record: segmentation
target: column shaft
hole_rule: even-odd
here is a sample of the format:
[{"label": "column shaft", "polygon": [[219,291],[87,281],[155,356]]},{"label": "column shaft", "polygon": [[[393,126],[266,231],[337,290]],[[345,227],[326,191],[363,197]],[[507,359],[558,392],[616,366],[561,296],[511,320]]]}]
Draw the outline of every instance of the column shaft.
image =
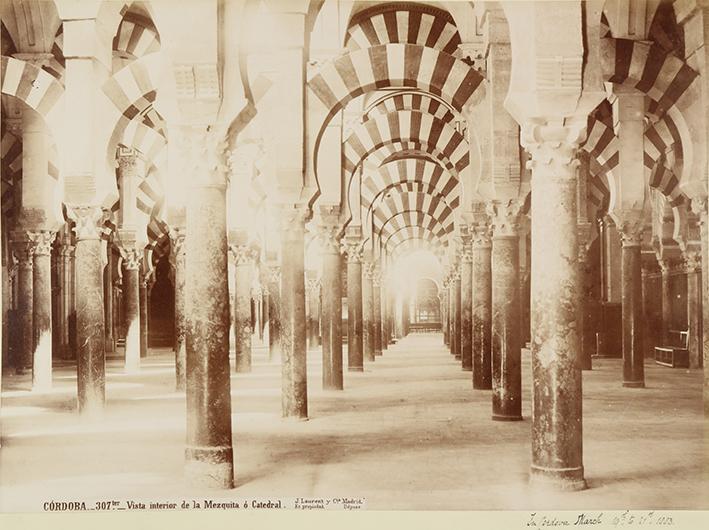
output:
[{"label": "column shaft", "polygon": [[125,369],[126,373],[134,373],[140,370],[140,302],[139,265],[138,261],[130,261],[124,257],[125,263],[123,274],[123,282],[125,341]]},{"label": "column shaft", "polygon": [[582,454],[582,381],[580,361],[581,333],[578,323],[581,312],[582,282],[580,277],[577,223],[577,174],[574,160],[577,144],[557,146],[555,142],[532,145],[532,229],[531,269],[533,406],[532,411],[532,456],[531,477],[533,482],[559,489],[576,490],[585,488]]},{"label": "column shaft", "polygon": [[472,255],[470,249],[466,249],[461,265],[461,353],[462,369],[465,371],[472,371],[473,359],[472,328],[473,328],[472,315],[473,281],[473,270]]},{"label": "column shaft", "polygon": [[15,254],[18,260],[17,273],[17,308],[20,325],[20,338],[17,342],[21,349],[15,358],[15,368],[18,375],[31,370],[32,364],[34,345],[33,304],[33,254],[32,243],[23,235],[17,237],[18,241],[15,242]]},{"label": "column shaft", "polygon": [[621,289],[622,305],[622,324],[623,328],[622,341],[623,363],[623,386],[634,388],[644,387],[644,359],[642,329],[643,325],[642,316],[641,252],[640,242],[636,240],[628,241],[624,239],[622,250],[622,269],[621,273],[622,279]]},{"label": "column shaft", "polygon": [[106,354],[115,352],[115,342],[113,334],[113,254],[109,246],[108,255],[108,261],[104,271],[104,305],[106,345],[105,346]]},{"label": "column shaft", "polygon": [[372,282],[372,299],[373,321],[373,338],[374,352],[375,356],[382,356],[382,322],[381,299],[381,279],[380,272],[377,270],[374,274]]},{"label": "column shaft", "polygon": [[251,310],[251,251],[246,245],[238,245],[235,250],[235,270],[234,321],[235,359],[235,371],[241,373],[251,372],[252,367],[252,360],[251,337],[252,333]]},{"label": "column shaft", "polygon": [[[197,184],[191,191],[186,211],[185,264],[185,317],[187,431],[185,477],[191,485],[216,488],[231,488],[233,484],[233,458],[231,416],[229,341],[230,318],[229,309],[225,185],[220,182],[212,184]],[[199,168],[204,172],[212,172],[207,168]],[[204,178],[209,175],[199,175],[195,177]]]},{"label": "column shaft", "polygon": [[703,355],[702,348],[703,344],[702,329],[702,282],[700,266],[701,258],[699,255],[687,256],[687,306],[688,328],[688,344],[690,368],[702,368]]},{"label": "column shaft", "polygon": [[178,228],[172,230],[170,235],[171,239],[171,252],[173,256],[174,274],[175,308],[175,341],[174,339],[175,359],[176,391],[185,391],[186,381],[186,345],[185,341],[186,327],[185,300],[185,259],[184,248],[185,232],[184,228]]},{"label": "column shaft", "polygon": [[495,234],[492,241],[492,332],[491,336],[492,370],[492,407],[494,420],[508,421],[521,420],[521,351],[519,322],[520,312],[519,289],[519,245],[517,236],[502,236]]},{"label": "column shaft", "polygon": [[282,264],[281,287],[281,324],[282,386],[282,413],[285,418],[306,419],[308,415],[307,402],[307,384],[305,298],[304,241],[304,226],[305,212],[303,208],[288,209],[284,207],[281,212],[281,256]]},{"label": "column shaft", "polygon": [[669,264],[665,263],[661,263],[661,276],[662,326],[662,330],[663,340],[668,344],[669,336],[669,331],[671,327],[672,317],[672,305],[671,282]]},{"label": "column shaft", "polygon": [[[477,234],[472,247],[473,261],[473,280],[472,335],[473,377],[473,389],[492,389],[491,358],[492,300],[492,291],[491,248],[489,236]],[[488,231],[485,227],[484,232]]]},{"label": "column shaft", "polygon": [[281,359],[281,317],[280,313],[281,307],[281,274],[280,267],[272,265],[269,269],[268,294],[268,320],[269,342],[269,360]]},{"label": "column shaft", "polygon": [[363,371],[363,318],[362,295],[362,265],[359,257],[354,257],[350,255],[352,251],[348,253],[347,276],[348,332],[348,370],[359,372]]},{"label": "column shaft", "polygon": [[101,414],[105,405],[105,343],[103,309],[103,251],[100,239],[100,232],[105,216],[101,208],[96,206],[68,208],[69,217],[75,222],[76,241],[74,265],[76,283],[75,296],[77,368],[78,408],[83,415],[94,416]]},{"label": "column shaft", "polygon": [[367,263],[364,266],[364,270],[362,282],[363,325],[363,342],[364,356],[367,362],[375,361],[374,326],[373,286],[371,264]]},{"label": "column shaft", "polygon": [[148,356],[148,352],[149,346],[148,342],[149,338],[149,310],[148,312],[150,292],[149,281],[141,274],[140,280],[139,297],[139,307],[140,351],[140,358],[144,358]]},{"label": "column shaft", "polygon": [[324,245],[323,256],[322,291],[322,359],[323,363],[322,378],[323,388],[331,390],[343,390],[342,353],[342,320],[341,297],[341,261],[339,251],[339,239],[334,238]]},{"label": "column shaft", "polygon": [[30,236],[34,242],[33,285],[33,323],[35,344],[32,367],[32,390],[49,390],[52,385],[52,330],[51,307],[51,246],[55,233],[48,231],[32,232]]},{"label": "column shaft", "polygon": [[461,318],[462,314],[461,299],[461,284],[460,271],[455,276],[453,284],[454,288],[454,330],[455,352],[455,360],[462,360],[462,325]]}]

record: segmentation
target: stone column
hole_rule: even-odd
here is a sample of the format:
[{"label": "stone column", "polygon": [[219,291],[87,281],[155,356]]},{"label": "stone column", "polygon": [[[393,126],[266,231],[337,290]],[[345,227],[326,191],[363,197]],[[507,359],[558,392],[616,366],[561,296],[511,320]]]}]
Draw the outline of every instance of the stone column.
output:
[{"label": "stone column", "polygon": [[489,211],[492,221],[493,234],[492,241],[492,341],[491,345],[492,357],[492,419],[500,421],[514,421],[521,420],[521,353],[520,330],[519,259],[518,220],[522,204],[519,200],[492,201]]},{"label": "stone column", "polygon": [[410,330],[410,301],[409,294],[410,293],[406,292],[403,297],[402,316],[402,332],[404,337],[408,335]]},{"label": "stone column", "polygon": [[449,290],[449,281],[446,275],[442,282],[442,289],[440,293],[441,303],[441,314],[443,337],[444,344],[450,351],[451,345],[449,330],[449,321],[448,317],[449,309],[449,302],[448,298]]},{"label": "stone column", "polygon": [[702,291],[701,252],[699,248],[695,250],[689,250],[684,253],[685,266],[687,275],[687,306],[688,328],[688,344],[690,368],[702,368],[703,355],[702,348],[703,344],[702,327]]},{"label": "stone column", "polygon": [[[579,325],[581,287],[578,262],[577,203],[577,152],[586,124],[585,120],[575,128],[563,128],[530,124],[523,128],[523,145],[531,153],[532,186],[531,239],[532,361],[533,383],[531,480],[535,483],[565,490],[576,490],[585,488],[582,454],[582,382],[580,362],[580,332]],[[495,270],[499,263],[493,258]]]},{"label": "stone column", "polygon": [[121,248],[121,252],[123,260],[123,300],[125,335],[125,361],[124,368],[126,373],[137,373],[140,369],[141,346],[140,297],[140,265],[142,254],[139,248],[125,246]]},{"label": "stone column", "polygon": [[170,236],[172,260],[174,268],[175,310],[175,338],[174,342],[175,354],[175,364],[176,386],[176,391],[184,391],[186,383],[186,346],[185,342],[186,326],[185,301],[185,249],[184,244],[186,232],[184,227],[177,227],[170,230]]},{"label": "stone column", "polygon": [[472,240],[470,236],[466,234],[463,238],[463,250],[461,260],[461,351],[462,370],[466,371],[472,371],[473,359],[472,328],[473,328],[472,317],[473,291],[473,267]]},{"label": "stone column", "polygon": [[472,335],[473,379],[473,389],[488,390],[492,388],[491,354],[492,308],[492,292],[491,245],[490,229],[486,221],[472,226],[472,274],[473,278]]},{"label": "stone column", "polygon": [[32,390],[44,391],[52,388],[52,333],[51,310],[51,245],[57,232],[44,230],[27,233],[33,244],[33,320],[34,348],[32,367]]},{"label": "stone column", "polygon": [[76,286],[75,290],[78,407],[81,414],[88,416],[97,416],[102,413],[105,403],[105,343],[103,309],[103,280],[104,254],[100,237],[107,214],[100,206],[67,206],[68,217],[75,223],[74,229],[76,236],[75,259],[75,270]]},{"label": "stone column", "polygon": [[233,488],[233,457],[230,384],[229,345],[230,316],[229,308],[226,212],[226,177],[223,172],[220,143],[207,132],[194,129],[176,137],[189,159],[188,171],[190,186],[186,206],[185,263],[186,431],[185,478],[192,487]]},{"label": "stone column", "polygon": [[307,403],[307,374],[306,351],[304,240],[304,225],[308,212],[307,208],[301,205],[281,207],[281,261],[282,265],[281,286],[281,324],[282,380],[282,413],[284,418],[307,419],[308,414]]},{"label": "stone column", "polygon": [[589,283],[590,265],[588,262],[588,247],[586,243],[586,227],[579,227],[577,231],[578,238],[577,241],[578,248],[579,284],[580,306],[578,327],[581,333],[580,338],[580,351],[579,362],[582,370],[592,370],[592,354],[595,349],[592,316],[590,309],[591,305],[591,287]]},{"label": "stone column", "polygon": [[62,358],[67,359],[75,358],[75,352],[71,349],[70,332],[70,321],[73,304],[73,260],[74,246],[65,240],[60,249],[61,271],[61,318],[60,325]]},{"label": "stone column", "polygon": [[669,332],[672,320],[672,306],[671,283],[670,271],[672,267],[668,259],[659,259],[658,261],[661,271],[661,280],[662,322],[662,335],[663,341],[667,343],[669,339]]},{"label": "stone column", "polygon": [[382,352],[388,349],[389,340],[388,339],[388,290],[386,286],[386,274],[382,270],[380,277],[381,314],[381,344]]},{"label": "stone column", "polygon": [[374,356],[382,356],[382,323],[381,300],[381,271],[378,265],[375,265],[372,276],[372,299],[373,321],[373,336]]},{"label": "stone column", "polygon": [[141,272],[140,277],[139,302],[139,320],[140,324],[139,328],[140,332],[140,358],[144,358],[148,356],[149,346],[148,342],[149,340],[149,309],[148,311],[149,303],[150,291],[154,282],[154,277],[151,277]]},{"label": "stone column", "polygon": [[373,287],[374,265],[368,261],[363,264],[362,296],[363,312],[363,347],[365,360],[372,363],[375,360],[374,327],[374,312]]},{"label": "stone column", "polygon": [[348,318],[348,371],[362,372],[364,356],[363,343],[363,314],[362,275],[362,262],[361,243],[357,241],[348,241],[346,246],[347,252],[347,290]]},{"label": "stone column", "polygon": [[641,247],[643,230],[642,213],[638,211],[630,213],[617,224],[621,234],[622,254],[621,276],[622,320],[623,386],[631,388],[644,388],[644,355],[643,344],[641,254]]},{"label": "stone column", "polygon": [[33,362],[34,340],[33,311],[33,251],[34,243],[28,238],[27,233],[19,231],[13,234],[13,246],[14,254],[17,260],[17,303],[18,321],[20,325],[20,338],[17,342],[20,346],[20,350],[15,359],[15,369],[17,374],[22,374],[31,370]]},{"label": "stone column", "polygon": [[460,336],[458,332],[458,323],[456,318],[457,314],[457,306],[456,302],[458,301],[457,293],[456,276],[459,278],[459,274],[455,269],[451,269],[449,285],[449,330],[451,345],[451,354],[455,356],[456,359],[459,359]]},{"label": "stone column", "polygon": [[317,276],[317,271],[309,269],[306,273],[306,292],[307,314],[307,327],[308,347],[312,350],[321,346],[321,328],[320,324],[321,316],[321,297],[320,292],[321,284],[320,280]]},{"label": "stone column", "polygon": [[230,251],[234,259],[234,281],[235,285],[234,304],[234,330],[235,352],[235,371],[239,373],[246,373],[251,371],[252,365],[251,337],[252,333],[251,310],[251,267],[253,251],[246,244],[230,245]]},{"label": "stone column", "polygon": [[115,341],[113,333],[113,253],[109,242],[107,254],[107,264],[104,271],[104,304],[105,326],[105,350],[107,354],[115,352]]},{"label": "stone column", "polygon": [[322,379],[323,389],[330,390],[343,390],[342,351],[342,314],[340,240],[341,228],[339,224],[339,212],[324,214],[319,228],[322,244],[322,250],[323,268],[321,284],[322,302]]},{"label": "stone column", "polygon": [[273,264],[268,266],[268,282],[267,286],[268,290],[268,313],[269,335],[269,361],[276,359],[280,359],[282,354],[281,347],[281,267],[277,265]]},{"label": "stone column", "polygon": [[455,355],[455,359],[459,361],[462,359],[462,341],[461,318],[462,314],[461,293],[461,265],[458,264],[453,278],[454,300],[454,325]]}]

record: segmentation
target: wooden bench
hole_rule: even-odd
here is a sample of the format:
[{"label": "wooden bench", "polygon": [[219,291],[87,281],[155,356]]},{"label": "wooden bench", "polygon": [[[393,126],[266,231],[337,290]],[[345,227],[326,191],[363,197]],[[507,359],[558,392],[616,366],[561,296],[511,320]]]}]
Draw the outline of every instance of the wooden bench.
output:
[{"label": "wooden bench", "polygon": [[655,360],[656,364],[673,368],[689,368],[688,331],[670,330],[668,333],[671,345],[665,346],[655,346]]}]

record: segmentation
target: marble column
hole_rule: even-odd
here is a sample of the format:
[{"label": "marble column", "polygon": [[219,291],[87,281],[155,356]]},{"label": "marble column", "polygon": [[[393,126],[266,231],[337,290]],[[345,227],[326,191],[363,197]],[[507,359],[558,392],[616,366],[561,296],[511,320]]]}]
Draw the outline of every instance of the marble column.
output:
[{"label": "marble column", "polygon": [[369,262],[363,262],[363,269],[362,292],[363,318],[363,345],[364,357],[366,361],[371,362],[375,361],[374,326],[374,302],[373,287],[374,265]]},{"label": "marble column", "polygon": [[671,281],[670,272],[672,267],[668,259],[659,259],[658,261],[661,272],[661,300],[662,306],[661,310],[662,318],[662,338],[665,343],[669,344],[669,331],[671,327],[672,317],[672,304]]},{"label": "marble column", "polygon": [[252,370],[252,355],[251,340],[252,332],[251,309],[251,268],[253,252],[246,244],[230,245],[230,251],[234,258],[234,321],[235,369],[236,373],[246,373]]},{"label": "marble column", "polygon": [[103,282],[104,252],[100,238],[107,213],[100,206],[67,206],[67,215],[74,223],[74,231],[76,236],[75,257],[75,276],[76,280],[75,293],[78,403],[79,412],[86,416],[97,416],[101,414],[105,405],[105,342],[103,308]]},{"label": "marble column", "polygon": [[314,270],[310,270],[306,272],[306,292],[307,314],[307,340],[309,349],[314,349],[321,346],[321,328],[320,324],[321,318],[321,284],[320,280],[317,276],[318,272]]},{"label": "marble column", "polygon": [[191,163],[190,187],[186,205],[185,258],[185,275],[186,419],[185,477],[190,486],[227,489],[233,487],[233,460],[229,353],[229,331],[230,327],[228,277],[228,256],[226,218],[226,178],[221,168],[219,143],[215,148],[209,132],[193,131],[182,137],[178,135],[176,141],[182,141]]},{"label": "marble column", "polygon": [[582,382],[580,362],[580,331],[578,324],[580,312],[581,281],[579,277],[577,217],[577,151],[586,127],[585,120],[569,130],[538,125],[526,125],[522,134],[524,145],[531,155],[532,185],[531,237],[532,369],[533,379],[531,480],[534,484],[565,490],[577,490],[585,488],[582,452]]},{"label": "marble column", "polygon": [[462,361],[462,308],[461,277],[462,264],[458,264],[453,278],[454,300],[454,320],[455,360]]},{"label": "marble column", "polygon": [[15,369],[17,374],[22,374],[32,370],[34,343],[33,308],[33,251],[34,243],[28,238],[27,233],[19,231],[13,234],[13,246],[14,254],[17,260],[17,310],[20,334],[20,338],[17,342],[20,348],[15,358]]},{"label": "marble column", "polygon": [[579,297],[580,309],[579,313],[580,345],[579,343],[580,351],[579,361],[582,370],[592,370],[592,355],[595,348],[595,337],[591,310],[591,286],[589,282],[590,268],[588,261],[588,249],[581,228],[578,233],[578,237],[577,242],[578,246],[579,286],[580,299]]},{"label": "marble column", "polygon": [[186,346],[185,342],[186,326],[185,301],[185,249],[184,245],[185,237],[185,227],[175,227],[170,230],[171,257],[174,268],[174,288],[175,296],[174,300],[175,310],[175,337],[174,341],[175,361],[176,391],[184,391],[186,383]]},{"label": "marble column", "polygon": [[111,250],[111,244],[109,241],[107,256],[107,264],[104,270],[104,297],[105,335],[105,350],[107,354],[115,352],[115,341],[113,333],[113,253]]},{"label": "marble column", "polygon": [[473,282],[473,266],[472,241],[470,235],[463,236],[463,250],[461,259],[461,358],[463,371],[472,371],[473,365],[472,324]]},{"label": "marble column", "polygon": [[644,378],[644,366],[642,306],[641,248],[643,229],[642,212],[635,212],[617,223],[621,235],[622,255],[621,271],[622,327],[623,383],[623,387],[634,388],[641,388],[645,387]]},{"label": "marble column", "polygon": [[125,338],[125,356],[124,369],[126,373],[137,373],[140,369],[140,348],[141,344],[140,321],[140,265],[142,254],[139,248],[126,247],[121,249],[123,261],[123,299]]},{"label": "marble column", "polygon": [[492,368],[492,419],[499,421],[517,421],[522,419],[521,410],[522,391],[521,378],[520,306],[519,287],[519,254],[518,223],[522,201],[514,199],[491,202],[489,210],[492,221],[493,234],[492,239],[492,327],[491,338]]},{"label": "marble column", "polygon": [[373,320],[373,338],[374,356],[382,356],[382,322],[381,299],[381,271],[377,264],[374,268],[372,278],[372,298]]},{"label": "marble column", "polygon": [[269,337],[269,361],[276,359],[281,359],[281,310],[281,267],[277,265],[273,264],[268,266],[268,315]]},{"label": "marble column", "polygon": [[61,274],[61,295],[60,312],[61,316],[60,325],[60,340],[62,356],[63,359],[71,359],[76,357],[71,347],[70,334],[70,323],[73,295],[73,260],[74,246],[65,240],[60,248]]},{"label": "marble column", "polygon": [[460,343],[456,319],[457,309],[456,303],[457,299],[456,292],[456,277],[458,274],[453,268],[450,273],[449,290],[449,332],[451,345],[450,352],[457,360],[459,357],[459,345]]},{"label": "marble column", "polygon": [[386,276],[383,271],[381,274],[380,283],[381,309],[381,346],[382,352],[387,351],[389,343],[388,336],[388,290],[386,286]]},{"label": "marble column", "polygon": [[442,289],[440,294],[441,302],[441,314],[443,337],[444,345],[450,350],[451,346],[449,330],[449,322],[448,318],[449,308],[449,302],[448,298],[449,288],[449,282],[447,277],[445,277],[442,282]]},{"label": "marble column", "polygon": [[307,387],[306,334],[304,249],[304,223],[309,211],[305,206],[281,206],[281,261],[282,265],[281,284],[281,311],[282,399],[282,414],[284,418],[299,419],[303,420],[308,418]]},{"label": "marble column", "polygon": [[322,242],[322,262],[323,268],[321,284],[322,305],[322,383],[325,390],[343,390],[342,333],[342,315],[340,237],[341,228],[338,220],[329,217],[340,217],[333,214],[324,218],[319,228]]},{"label": "marble column", "polygon": [[361,245],[359,241],[348,241],[346,246],[347,252],[347,294],[348,316],[348,371],[363,372],[363,321],[362,278],[362,262]]},{"label": "marble column", "polygon": [[404,337],[408,335],[410,330],[410,300],[408,292],[403,294],[402,315],[402,332]]},{"label": "marble column", "polygon": [[52,333],[51,310],[51,245],[57,232],[44,230],[27,233],[33,244],[33,320],[34,350],[32,368],[32,390],[45,391],[52,388]]},{"label": "marble column", "polygon": [[702,289],[701,252],[699,248],[695,250],[690,250],[684,253],[685,266],[687,277],[687,307],[688,329],[688,347],[690,368],[702,368],[703,355],[702,348],[703,344],[702,329],[702,321],[703,317],[702,308]]},{"label": "marble column", "polygon": [[492,388],[491,353],[492,307],[492,292],[491,245],[490,229],[486,222],[472,226],[472,274],[473,278],[472,333],[473,385],[474,389],[488,390]]},{"label": "marble column", "polygon": [[149,305],[150,291],[154,282],[154,277],[151,277],[141,272],[140,277],[139,300],[139,320],[140,324],[139,328],[140,332],[140,358],[144,358],[148,356],[149,348],[149,309],[148,311]]}]

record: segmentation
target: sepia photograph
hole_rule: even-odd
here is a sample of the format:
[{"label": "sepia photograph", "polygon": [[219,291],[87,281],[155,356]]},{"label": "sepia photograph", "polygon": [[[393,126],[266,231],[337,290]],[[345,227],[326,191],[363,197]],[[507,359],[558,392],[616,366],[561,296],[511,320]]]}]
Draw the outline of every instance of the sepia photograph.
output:
[{"label": "sepia photograph", "polygon": [[476,512],[495,512],[498,522],[477,522],[483,529],[564,526],[604,528],[700,528],[709,523],[709,164],[709,0],[383,0],[0,0],[1,62],[1,245],[0,528],[25,529],[11,514],[41,514],[46,528],[64,516],[99,512],[125,528],[118,512],[168,518],[273,514],[336,512],[345,520],[360,512],[408,513],[469,512],[466,529]]}]

